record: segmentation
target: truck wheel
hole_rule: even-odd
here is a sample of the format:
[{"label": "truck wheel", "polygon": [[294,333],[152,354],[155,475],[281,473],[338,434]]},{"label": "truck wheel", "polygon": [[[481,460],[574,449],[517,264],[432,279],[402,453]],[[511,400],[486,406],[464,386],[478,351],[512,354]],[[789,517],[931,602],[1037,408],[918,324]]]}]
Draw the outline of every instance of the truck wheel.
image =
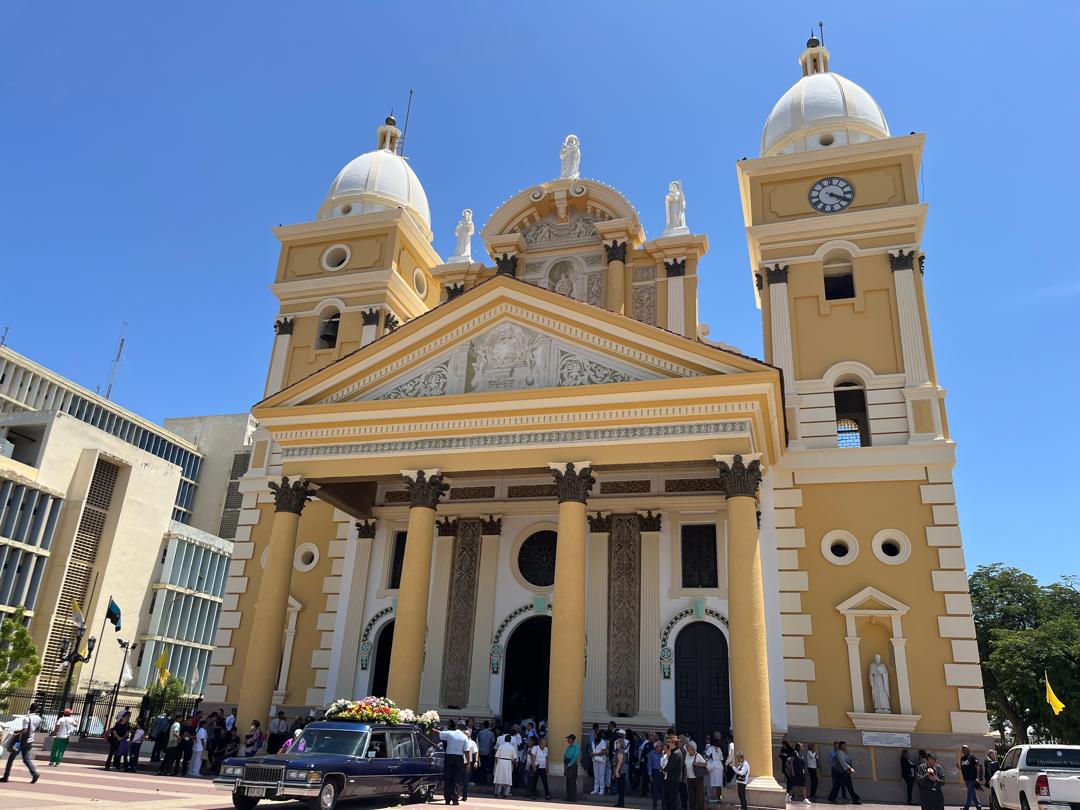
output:
[{"label": "truck wheel", "polygon": [[318,797],[307,800],[309,810],[333,810],[337,807],[340,796],[340,786],[336,779],[331,778],[326,780],[323,784]]},{"label": "truck wheel", "polygon": [[1025,795],[1021,794],[1020,798],[1020,802],[1021,810],[1030,810],[1029,804],[1027,799]]},{"label": "truck wheel", "polygon": [[238,810],[254,810],[259,803],[260,799],[246,796],[240,793],[234,792],[232,795],[232,799],[234,806]]},{"label": "truck wheel", "polygon": [[1001,806],[995,791],[991,789],[990,796],[990,804],[991,810],[1002,810]]}]

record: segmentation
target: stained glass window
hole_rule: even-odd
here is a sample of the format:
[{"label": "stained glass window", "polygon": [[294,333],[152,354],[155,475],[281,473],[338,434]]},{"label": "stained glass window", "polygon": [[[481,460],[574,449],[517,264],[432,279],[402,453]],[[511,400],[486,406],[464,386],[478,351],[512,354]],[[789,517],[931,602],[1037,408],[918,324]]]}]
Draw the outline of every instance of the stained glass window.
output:
[{"label": "stained glass window", "polygon": [[861,435],[858,423],[852,419],[843,418],[837,421],[837,440],[839,448],[857,447],[861,447]]},{"label": "stained glass window", "polygon": [[701,524],[699,525],[682,525],[681,530],[681,550],[682,588],[718,588],[718,572],[716,540],[716,528],[714,524]]},{"label": "stained glass window", "polygon": [[518,567],[522,577],[531,584],[537,587],[549,587],[554,583],[557,533],[549,530],[543,530],[530,535],[521,546],[518,555]]}]

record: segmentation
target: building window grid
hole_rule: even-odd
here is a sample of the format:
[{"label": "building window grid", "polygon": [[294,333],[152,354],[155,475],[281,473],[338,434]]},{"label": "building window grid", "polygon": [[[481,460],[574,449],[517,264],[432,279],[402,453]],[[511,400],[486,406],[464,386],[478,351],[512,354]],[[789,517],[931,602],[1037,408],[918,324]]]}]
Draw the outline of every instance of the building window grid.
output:
[{"label": "building window grid", "polygon": [[715,589],[719,586],[716,524],[689,524],[681,526],[681,576],[683,588],[700,588]]}]

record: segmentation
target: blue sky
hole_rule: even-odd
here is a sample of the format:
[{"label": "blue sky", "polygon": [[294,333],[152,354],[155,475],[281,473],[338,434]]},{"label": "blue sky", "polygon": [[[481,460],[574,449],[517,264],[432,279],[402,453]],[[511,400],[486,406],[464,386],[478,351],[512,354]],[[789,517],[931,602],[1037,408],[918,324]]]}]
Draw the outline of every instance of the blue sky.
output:
[{"label": "blue sky", "polygon": [[823,17],[834,69],[867,88],[884,108],[893,133],[927,132],[923,185],[931,207],[925,242],[929,302],[938,367],[959,452],[957,482],[969,564],[1008,560],[1046,579],[1077,571],[1077,476],[1075,323],[1080,283],[1071,243],[1080,207],[1076,204],[1080,5],[1063,1],[1034,4],[911,2],[900,4],[655,2],[581,3],[62,3],[9,1],[0,6],[0,133],[0,324],[13,348],[91,388],[104,384],[121,323],[127,321],[127,347],[113,399],[149,418],[243,411],[261,395],[276,309],[269,289],[278,253],[271,226],[311,220],[338,169],[374,144],[374,128],[392,107],[401,115],[410,86],[416,91],[407,149],[430,198],[437,249],[449,256],[457,213],[471,206],[479,225],[511,194],[557,174],[559,143],[571,131],[583,139],[582,174],[616,185],[637,206],[649,235],[661,230],[666,183],[682,177],[688,200],[688,224],[711,239],[701,280],[701,311],[713,337],[761,356],[760,316],[754,306],[736,183],[735,160],[758,152],[761,127],[774,102],[799,76],[797,57],[812,25]]}]

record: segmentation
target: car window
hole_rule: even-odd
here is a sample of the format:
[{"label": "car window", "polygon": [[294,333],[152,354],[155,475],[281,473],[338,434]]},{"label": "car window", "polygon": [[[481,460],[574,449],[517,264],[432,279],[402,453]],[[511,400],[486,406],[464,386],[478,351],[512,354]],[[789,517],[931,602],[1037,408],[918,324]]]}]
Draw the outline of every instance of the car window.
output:
[{"label": "car window", "polygon": [[309,729],[305,730],[303,734],[291,750],[296,753],[321,753],[345,755],[356,755],[361,751],[367,735],[363,732],[356,732],[332,729]]},{"label": "car window", "polygon": [[1029,747],[1026,758],[1026,766],[1034,768],[1065,769],[1080,769],[1080,750],[1073,748],[1069,748],[1045,746]]},{"label": "car window", "polygon": [[424,757],[430,756],[432,753],[432,749],[436,748],[435,744],[432,741],[422,734],[417,734],[416,739],[419,751],[419,756]]},{"label": "car window", "polygon": [[392,757],[397,758],[411,758],[416,756],[415,748],[412,732],[392,732],[388,734],[389,745]]},{"label": "car window", "polygon": [[1004,770],[1010,770],[1016,767],[1019,756],[1020,750],[1019,748],[1014,748],[1009,751],[1002,762],[1001,769]]},{"label": "car window", "polygon": [[389,757],[387,745],[386,736],[383,732],[371,733],[366,755],[369,758],[375,758],[380,759]]}]

